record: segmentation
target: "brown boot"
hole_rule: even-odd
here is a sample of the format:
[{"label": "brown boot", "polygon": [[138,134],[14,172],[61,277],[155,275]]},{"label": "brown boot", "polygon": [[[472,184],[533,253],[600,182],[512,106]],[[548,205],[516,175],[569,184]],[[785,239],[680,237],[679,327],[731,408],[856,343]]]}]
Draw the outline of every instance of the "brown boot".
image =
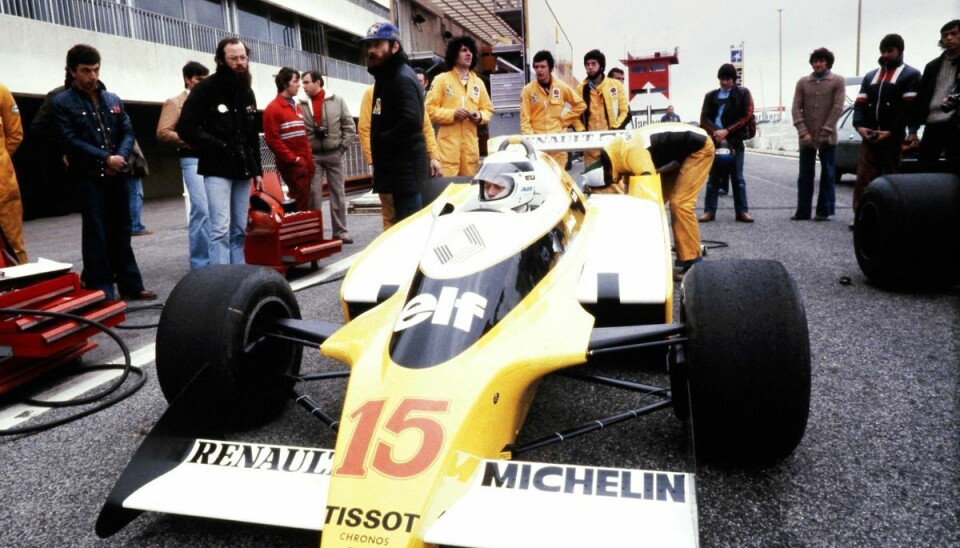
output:
[{"label": "brown boot", "polygon": [[740,222],[749,223],[754,223],[754,218],[748,213],[744,212],[736,215],[736,221]]},{"label": "brown boot", "polygon": [[698,222],[703,223],[710,222],[715,220],[715,214],[713,213],[706,212],[699,216],[698,218]]}]

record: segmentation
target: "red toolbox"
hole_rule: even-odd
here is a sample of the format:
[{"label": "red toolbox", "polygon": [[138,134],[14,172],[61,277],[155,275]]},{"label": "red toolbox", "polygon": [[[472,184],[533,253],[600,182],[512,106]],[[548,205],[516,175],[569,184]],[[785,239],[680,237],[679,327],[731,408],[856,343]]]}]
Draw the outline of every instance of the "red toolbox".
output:
[{"label": "red toolbox", "polygon": [[322,213],[318,211],[291,212],[293,201],[285,199],[278,175],[273,172],[264,172],[262,190],[252,188],[245,243],[245,259],[247,263],[268,266],[284,273],[291,267],[306,263],[313,263],[342,250],[342,242],[338,239],[324,239]]},{"label": "red toolbox", "polygon": [[[88,339],[99,333],[97,329],[79,321],[27,313],[16,315],[0,313],[0,395],[69,362],[98,346]],[[82,289],[77,273],[58,273],[20,278],[0,278],[0,308],[26,309],[36,311],[68,313],[101,323],[110,328],[125,321],[126,304],[121,301],[107,301],[102,291]],[[29,264],[13,268],[25,268]]]}]

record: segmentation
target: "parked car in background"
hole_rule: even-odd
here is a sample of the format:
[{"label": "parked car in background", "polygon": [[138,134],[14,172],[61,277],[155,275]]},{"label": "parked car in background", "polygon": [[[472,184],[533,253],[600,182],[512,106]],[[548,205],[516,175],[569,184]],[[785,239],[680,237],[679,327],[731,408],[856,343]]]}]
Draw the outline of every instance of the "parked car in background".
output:
[{"label": "parked car in background", "polygon": [[[851,175],[851,182],[855,179],[860,152],[861,142],[861,137],[853,126],[853,105],[846,107],[840,117],[838,124],[838,140],[836,152],[836,180],[839,184],[844,175]],[[915,146],[903,148],[900,171],[904,173],[914,173],[919,171],[918,153],[919,149],[919,141],[915,141]],[[939,162],[945,169],[945,159],[942,155]],[[923,133],[923,126],[918,133],[920,138]],[[933,171],[943,171],[943,169],[937,169]]]}]

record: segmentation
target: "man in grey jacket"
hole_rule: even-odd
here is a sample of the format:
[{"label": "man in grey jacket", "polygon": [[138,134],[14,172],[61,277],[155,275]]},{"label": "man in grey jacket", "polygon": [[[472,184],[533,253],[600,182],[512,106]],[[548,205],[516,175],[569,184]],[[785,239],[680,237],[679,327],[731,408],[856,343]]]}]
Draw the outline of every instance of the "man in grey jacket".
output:
[{"label": "man in grey jacket", "polygon": [[796,86],[792,109],[792,118],[798,133],[800,148],[797,209],[791,220],[809,220],[811,216],[811,204],[814,186],[815,159],[819,155],[821,167],[820,186],[816,207],[815,220],[824,222],[835,213],[835,154],[837,142],[837,122],[843,108],[845,97],[844,77],[831,72],[835,55],[826,48],[818,48],[811,53],[809,62],[813,70],[810,74],[799,79]]},{"label": "man in grey jacket", "polygon": [[347,228],[347,206],[345,197],[344,178],[342,159],[344,153],[356,138],[356,126],[343,98],[324,89],[324,81],[322,75],[316,70],[304,71],[301,82],[308,99],[300,99],[304,116],[304,121],[310,141],[316,170],[311,186],[310,209],[320,210],[322,203],[322,184],[324,176],[326,176],[330,202],[330,211],[333,238],[342,240],[345,245],[353,243]]}]

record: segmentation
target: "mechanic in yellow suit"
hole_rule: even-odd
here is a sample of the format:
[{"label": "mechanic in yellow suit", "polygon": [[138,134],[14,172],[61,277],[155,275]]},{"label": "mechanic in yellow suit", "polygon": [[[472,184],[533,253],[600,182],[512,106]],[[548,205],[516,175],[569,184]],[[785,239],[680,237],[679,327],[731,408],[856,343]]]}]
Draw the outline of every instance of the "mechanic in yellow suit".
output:
[{"label": "mechanic in yellow suit", "polygon": [[22,225],[23,213],[20,192],[12,159],[23,138],[20,113],[11,93],[4,85],[0,83],[0,227],[11,245],[18,261],[22,264],[29,261],[24,245]]},{"label": "mechanic in yellow suit", "polygon": [[[628,94],[622,83],[613,78],[605,77],[605,55],[595,48],[584,55],[584,66],[587,76],[578,87],[577,92],[587,104],[587,108],[580,118],[574,122],[574,128],[578,131],[599,131],[624,128],[629,122],[630,116],[629,111]],[[599,152],[587,150],[584,154],[584,167],[597,160]],[[611,193],[620,193],[623,189],[617,185],[613,185],[604,192]]]},{"label": "mechanic in yellow suit", "polygon": [[452,39],[447,46],[445,60],[448,67],[452,67],[450,71],[439,75],[434,79],[432,88],[426,99],[426,109],[432,122],[440,126],[437,138],[440,151],[440,160],[444,176],[474,176],[479,169],[479,145],[476,127],[490,123],[493,107],[484,83],[472,70],[479,60],[475,41],[466,35]]},{"label": "mechanic in yellow suit", "polygon": [[[521,90],[521,116],[520,120],[521,134],[539,134],[563,132],[577,120],[586,108],[585,102],[570,86],[552,77],[552,71],[554,67],[554,59],[550,51],[540,50],[534,56],[532,65],[537,79],[529,83]],[[555,152],[548,154],[559,164],[562,170],[566,167],[567,152]]]},{"label": "mechanic in yellow suit", "polygon": [[[670,122],[649,125],[613,139],[600,152],[603,183],[609,186],[629,177],[646,173],[660,173],[663,201],[669,205],[677,259],[676,263],[681,275],[702,259],[699,226],[695,213],[696,200],[708,177],[714,158],[714,142],[706,132],[698,127],[687,124]],[[599,179],[595,163],[590,167],[594,174],[591,178],[585,174],[586,179]]]},{"label": "mechanic in yellow suit", "polygon": [[[363,155],[368,166],[372,167],[372,155],[370,139],[372,108],[372,102],[374,86],[370,85],[365,91],[361,100],[357,132]],[[428,116],[425,111],[423,123],[423,132],[426,142],[427,153],[430,160],[430,168],[431,176],[436,177],[441,176],[439,157],[439,150],[434,132]],[[395,211],[393,205],[392,194],[378,194],[381,202],[381,210],[383,230],[390,228],[394,223]]]}]

